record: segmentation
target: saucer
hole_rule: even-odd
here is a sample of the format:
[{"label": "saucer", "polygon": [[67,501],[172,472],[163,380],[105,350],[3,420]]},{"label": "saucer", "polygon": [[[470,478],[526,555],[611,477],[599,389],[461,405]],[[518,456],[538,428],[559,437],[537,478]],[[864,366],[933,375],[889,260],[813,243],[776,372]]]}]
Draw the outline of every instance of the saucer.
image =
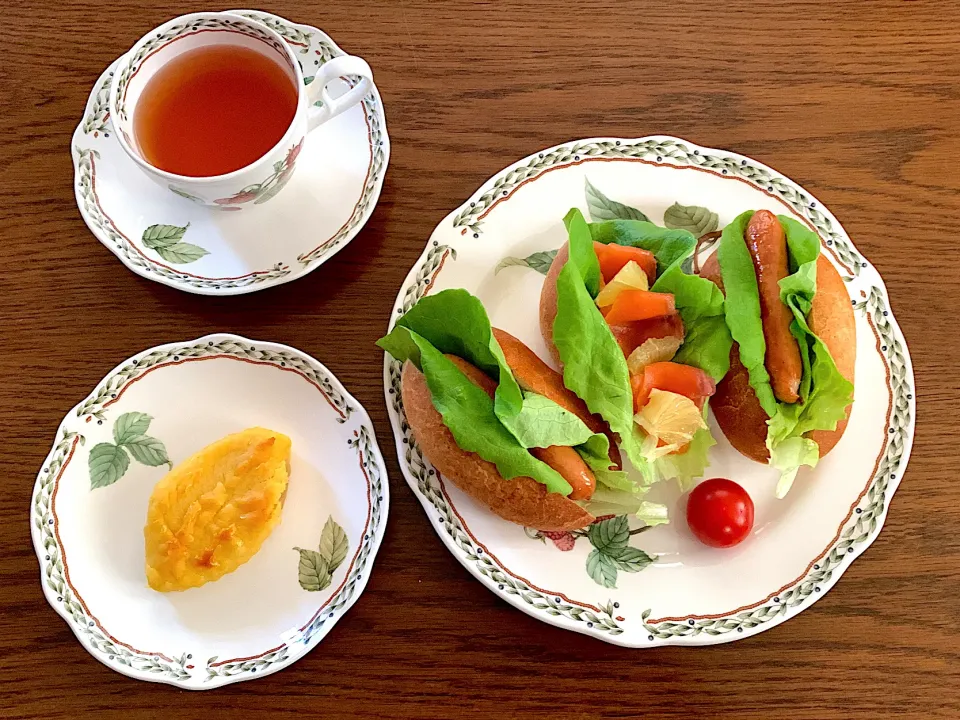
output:
[{"label": "saucer", "polygon": [[[44,595],[90,653],[109,668],[138,679],[200,690],[259,677],[289,666],[315,647],[355,602],[366,585],[385,529],[389,500],[387,474],[369,415],[325,367],[306,354],[282,345],[220,334],[169,344],[141,352],[116,367],[62,420],[52,448],[38,474],[31,505],[31,526]],[[216,581],[180,592],[156,592],[148,586],[145,572],[144,533],[149,497],[169,469],[223,436],[259,425],[291,437],[290,479],[279,523],[251,560]],[[330,561],[314,562],[326,553]]]},{"label": "saucer", "polygon": [[[238,295],[289,282],[314,270],[352,240],[368,220],[378,200],[389,159],[390,146],[381,99],[375,86],[362,102],[314,130],[306,140],[294,173],[280,194],[261,205],[255,200],[235,213],[228,206],[219,211],[197,205],[185,194],[179,197],[150,178],[125,154],[116,138],[108,109],[109,88],[119,58],[97,80],[72,141],[76,196],[81,215],[93,234],[133,272],[152,280],[192,293],[211,295]],[[344,53],[323,31],[264,12],[233,11],[263,23],[278,33],[293,47],[308,84],[319,66]],[[349,77],[329,86],[334,98],[345,92],[353,82]]]}]

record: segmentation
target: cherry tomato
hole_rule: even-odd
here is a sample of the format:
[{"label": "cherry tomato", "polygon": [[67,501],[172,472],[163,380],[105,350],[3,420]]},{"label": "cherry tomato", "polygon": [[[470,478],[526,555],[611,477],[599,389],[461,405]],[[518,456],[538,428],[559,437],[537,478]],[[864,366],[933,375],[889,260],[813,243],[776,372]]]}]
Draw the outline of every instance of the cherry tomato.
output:
[{"label": "cherry tomato", "polygon": [[737,483],[723,478],[713,478],[700,483],[690,494],[688,498],[686,515],[689,528],[701,542],[712,547],[724,548],[735,546],[744,540],[751,531],[754,521],[754,505],[748,493]]}]

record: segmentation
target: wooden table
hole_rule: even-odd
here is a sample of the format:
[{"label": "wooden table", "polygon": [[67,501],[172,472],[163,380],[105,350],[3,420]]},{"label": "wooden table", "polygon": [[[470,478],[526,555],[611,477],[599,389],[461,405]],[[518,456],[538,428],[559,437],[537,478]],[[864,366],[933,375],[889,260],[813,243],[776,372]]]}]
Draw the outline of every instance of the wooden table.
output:
[{"label": "wooden table", "polygon": [[[5,2],[0,30],[0,178],[0,347],[0,464],[5,488],[0,501],[0,717],[154,718],[165,707],[172,717],[375,717],[657,717],[960,718],[960,481],[956,480],[960,385],[956,345],[960,276],[955,265],[960,201],[960,4],[948,2],[670,2],[446,2],[418,0],[313,3],[261,0],[263,9],[324,28],[347,50],[370,60],[385,103],[394,152],[379,206],[358,238],[321,270],[288,285],[241,297],[197,298],[130,274],[87,230],[75,206],[68,144],[92,84],[102,69],[148,29],[175,15],[207,7],[199,2],[46,2]],[[497,170],[534,151],[570,139],[599,135],[636,136],[661,132],[749,155],[782,171],[820,196],[884,276],[915,362],[919,422],[912,460],[880,538],[824,599],[787,624],[742,642],[703,649],[626,650],[548,626],[509,607],[475,581],[443,547],[399,473],[382,394],[381,355],[372,345],[386,325],[395,292],[437,222]],[[369,586],[355,607],[312,654],[277,675],[211,692],[191,693],[127,679],[92,659],[42,597],[27,518],[35,477],[59,421],[115,364],[144,347],[226,330],[289,344],[319,357],[372,413],[391,476],[390,522]]]}]

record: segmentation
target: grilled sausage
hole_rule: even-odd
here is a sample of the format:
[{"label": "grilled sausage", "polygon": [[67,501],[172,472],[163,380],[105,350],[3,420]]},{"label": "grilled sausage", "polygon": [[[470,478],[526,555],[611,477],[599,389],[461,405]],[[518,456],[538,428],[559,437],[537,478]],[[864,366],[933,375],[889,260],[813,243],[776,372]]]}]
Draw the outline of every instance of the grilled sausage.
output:
[{"label": "grilled sausage", "polygon": [[766,345],[765,366],[771,378],[771,384],[775,395],[781,402],[794,403],[799,400],[798,392],[802,374],[802,364],[798,345],[790,330],[792,315],[789,309],[780,299],[779,281],[788,275],[788,256],[784,231],[775,215],[768,210],[760,210],[753,215],[746,229],[745,240],[755,267],[759,289],[759,297],[764,337]]}]

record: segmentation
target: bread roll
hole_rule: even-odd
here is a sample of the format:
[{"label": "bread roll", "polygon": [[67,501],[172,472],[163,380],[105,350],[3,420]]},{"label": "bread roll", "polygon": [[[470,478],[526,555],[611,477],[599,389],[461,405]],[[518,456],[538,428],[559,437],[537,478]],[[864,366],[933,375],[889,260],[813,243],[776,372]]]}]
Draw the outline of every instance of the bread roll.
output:
[{"label": "bread roll", "polygon": [[559,354],[553,341],[553,327],[557,312],[557,278],[568,258],[568,245],[566,242],[558,251],[548,271],[543,284],[540,301],[540,326],[542,335],[553,360],[558,366],[562,365]]}]

